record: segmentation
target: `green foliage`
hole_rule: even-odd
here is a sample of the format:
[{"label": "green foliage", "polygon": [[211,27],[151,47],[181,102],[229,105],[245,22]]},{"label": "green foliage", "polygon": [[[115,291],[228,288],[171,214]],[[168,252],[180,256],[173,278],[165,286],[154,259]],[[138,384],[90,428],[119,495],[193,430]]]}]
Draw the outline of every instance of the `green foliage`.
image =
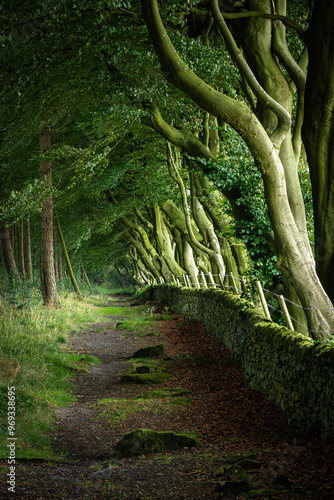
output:
[{"label": "green foliage", "polygon": [[41,304],[42,298],[39,283],[39,279],[35,274],[33,282],[27,281],[23,281],[18,275],[13,278],[10,283],[7,277],[4,281],[2,288],[2,294],[5,299],[11,307],[14,307],[18,309],[29,308],[35,307]]}]

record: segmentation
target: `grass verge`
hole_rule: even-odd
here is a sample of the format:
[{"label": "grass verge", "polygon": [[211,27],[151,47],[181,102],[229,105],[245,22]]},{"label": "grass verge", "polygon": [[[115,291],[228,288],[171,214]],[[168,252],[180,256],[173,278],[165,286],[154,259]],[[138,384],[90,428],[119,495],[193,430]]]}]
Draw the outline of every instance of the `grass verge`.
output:
[{"label": "grass verge", "polygon": [[60,298],[62,308],[55,310],[46,309],[39,305],[32,308],[15,309],[7,307],[1,317],[0,328],[0,458],[4,459],[8,458],[8,414],[9,402],[12,397],[7,388],[14,388],[15,398],[15,458],[54,458],[50,446],[49,432],[52,428],[52,408],[56,406],[67,406],[73,402],[71,382],[74,370],[79,370],[99,362],[94,356],[66,352],[64,346],[68,338],[68,332],[80,330],[88,323],[98,321],[98,310],[88,298],[79,301],[73,293],[65,292]]}]

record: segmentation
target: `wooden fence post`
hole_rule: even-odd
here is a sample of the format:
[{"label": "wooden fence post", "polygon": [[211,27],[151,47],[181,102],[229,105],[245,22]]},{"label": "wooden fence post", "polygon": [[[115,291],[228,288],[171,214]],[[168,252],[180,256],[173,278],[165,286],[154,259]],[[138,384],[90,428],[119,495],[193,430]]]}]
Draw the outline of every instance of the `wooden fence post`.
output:
[{"label": "wooden fence post", "polygon": [[260,281],[257,280],[255,283],[259,294],[262,306],[264,312],[266,317],[269,319],[271,319],[271,318],[268,306],[264,295]]},{"label": "wooden fence post", "polygon": [[194,280],[196,288],[201,288],[200,285],[198,278],[198,276],[196,275],[194,275]]},{"label": "wooden fence post", "polygon": [[188,285],[189,288],[192,288],[192,286],[190,278],[187,274],[186,276],[185,274]]},{"label": "wooden fence post", "polygon": [[202,272],[200,273],[203,281],[204,288],[208,288],[204,273]]},{"label": "wooden fence post", "polygon": [[214,280],[211,272],[209,271],[208,273],[210,281],[214,288],[216,288],[216,284]]},{"label": "wooden fence post", "polygon": [[289,329],[294,330],[294,329],[289,312],[288,311],[284,298],[282,295],[279,295],[278,297],[278,301],[282,310],[286,324],[286,325]]}]

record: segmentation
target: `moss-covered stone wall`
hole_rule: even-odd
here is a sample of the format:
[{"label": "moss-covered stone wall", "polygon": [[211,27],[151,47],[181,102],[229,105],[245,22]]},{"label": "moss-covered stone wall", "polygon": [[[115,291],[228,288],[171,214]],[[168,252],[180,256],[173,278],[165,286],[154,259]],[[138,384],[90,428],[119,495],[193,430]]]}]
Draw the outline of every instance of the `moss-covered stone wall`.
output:
[{"label": "moss-covered stone wall", "polygon": [[247,385],[265,394],[269,400],[281,407],[285,413],[289,423],[305,431],[317,428],[323,438],[334,440],[334,348],[328,346],[316,344],[309,338],[278,325],[265,318],[260,309],[249,308],[246,301],[230,293],[215,289],[191,289],[170,285],[157,285],[148,290],[148,298],[161,303],[182,314],[185,318],[199,320],[209,332],[222,341],[245,372]]}]

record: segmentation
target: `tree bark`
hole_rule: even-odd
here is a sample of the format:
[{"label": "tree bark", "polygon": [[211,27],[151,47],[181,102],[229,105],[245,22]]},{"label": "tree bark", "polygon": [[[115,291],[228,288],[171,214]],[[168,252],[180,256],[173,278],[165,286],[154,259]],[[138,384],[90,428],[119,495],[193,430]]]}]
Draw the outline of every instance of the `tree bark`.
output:
[{"label": "tree bark", "polygon": [[0,235],[3,254],[5,266],[10,280],[11,282],[17,275],[17,268],[14,256],[13,247],[12,247],[10,231],[5,222],[6,221],[0,220]]},{"label": "tree bark", "polygon": [[25,268],[26,276],[29,281],[33,281],[32,255],[31,252],[31,242],[30,225],[30,221],[28,218],[24,223],[24,256]]},{"label": "tree bark", "polygon": [[19,265],[19,271],[21,276],[24,281],[25,279],[25,270],[24,249],[24,226],[23,221],[20,221],[18,228],[18,245]]},{"label": "tree bark", "polygon": [[[53,231],[53,200],[51,196],[43,205],[41,215],[41,229],[40,270],[41,286],[44,306],[51,308],[56,308],[60,306],[56,285],[54,266]],[[39,132],[39,145],[41,154],[51,150],[51,133],[49,128],[46,124]],[[43,158],[40,163],[40,177],[46,180],[49,186],[52,186],[52,163]]]},{"label": "tree bark", "polygon": [[309,54],[309,65],[306,84],[305,97],[305,114],[302,132],[308,160],[312,185],[315,233],[315,251],[317,272],[324,287],[329,296],[334,304],[334,164],[334,53],[333,49],[334,45],[334,2],[330,0],[317,0],[314,5],[306,40]]}]

